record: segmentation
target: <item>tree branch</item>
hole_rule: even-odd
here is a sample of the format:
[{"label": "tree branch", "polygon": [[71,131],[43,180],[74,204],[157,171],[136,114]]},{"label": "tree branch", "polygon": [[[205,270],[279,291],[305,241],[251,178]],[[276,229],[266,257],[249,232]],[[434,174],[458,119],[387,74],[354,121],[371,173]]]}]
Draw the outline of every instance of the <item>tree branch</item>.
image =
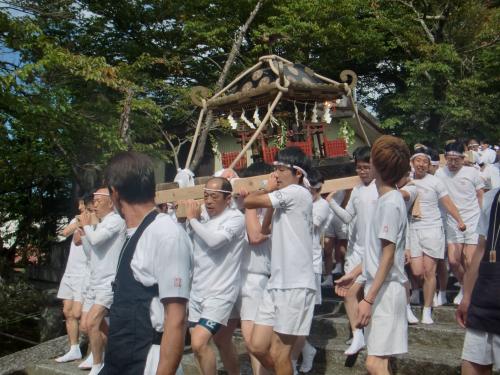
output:
[{"label": "tree branch", "polygon": [[[263,4],[263,0],[259,0],[252,11],[244,24],[240,28],[236,34],[232,47],[215,87],[215,92],[220,91],[223,87],[229,73],[230,68],[234,62],[240,50],[243,39],[250,26]],[[198,167],[204,154],[209,131],[213,121],[213,115],[212,111],[209,111],[206,117],[205,126],[202,130],[197,142],[195,155],[191,164],[191,169],[194,170]]]}]

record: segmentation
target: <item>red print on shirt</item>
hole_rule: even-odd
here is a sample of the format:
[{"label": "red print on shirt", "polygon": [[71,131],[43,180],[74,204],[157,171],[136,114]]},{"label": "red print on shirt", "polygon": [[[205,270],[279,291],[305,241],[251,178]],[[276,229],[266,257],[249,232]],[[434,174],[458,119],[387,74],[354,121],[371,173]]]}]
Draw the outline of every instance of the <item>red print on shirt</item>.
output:
[{"label": "red print on shirt", "polygon": [[178,277],[177,276],[174,280],[174,287],[179,288],[181,287],[182,283],[182,278]]}]

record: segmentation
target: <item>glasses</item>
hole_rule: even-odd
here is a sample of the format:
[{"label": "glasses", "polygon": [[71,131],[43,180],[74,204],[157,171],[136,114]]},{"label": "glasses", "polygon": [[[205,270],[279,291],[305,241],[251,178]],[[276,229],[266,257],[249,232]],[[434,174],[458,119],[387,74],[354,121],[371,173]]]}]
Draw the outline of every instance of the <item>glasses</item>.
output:
[{"label": "glasses", "polygon": [[93,200],[94,204],[100,204],[107,201],[107,199],[106,198],[98,199],[94,198]]},{"label": "glasses", "polygon": [[454,164],[458,164],[463,160],[460,158],[446,158],[447,163]]},{"label": "glasses", "polygon": [[356,166],[355,170],[360,171],[370,171],[371,167],[367,166],[369,167],[363,166]]}]

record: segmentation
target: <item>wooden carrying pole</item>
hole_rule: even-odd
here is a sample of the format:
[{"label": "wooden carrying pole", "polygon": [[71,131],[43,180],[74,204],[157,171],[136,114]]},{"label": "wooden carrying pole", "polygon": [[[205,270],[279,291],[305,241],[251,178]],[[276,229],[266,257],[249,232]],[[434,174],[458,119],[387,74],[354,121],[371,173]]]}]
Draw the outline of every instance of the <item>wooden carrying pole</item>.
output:
[{"label": "wooden carrying pole", "polygon": [[206,111],[205,105],[201,111],[199,117],[195,132],[189,152],[187,160],[185,165],[185,169],[189,169],[189,168],[196,145],[197,139],[200,131],[203,118],[204,115]]},{"label": "wooden carrying pole", "polygon": [[248,142],[243,148],[238,155],[233,161],[229,167],[229,169],[233,169],[240,159],[245,155],[247,151],[252,145],[267,124],[276,106],[280,100],[284,92],[279,91],[271,106],[267,112],[264,118],[259,126]]},{"label": "wooden carrying pole", "polygon": [[[159,191],[156,192],[156,204],[169,203],[177,203],[178,205],[176,212],[176,215],[179,219],[185,217],[185,207],[181,202],[190,199],[199,200],[203,199],[204,190],[204,185],[197,185],[193,187],[182,188]],[[250,192],[252,192],[264,187],[270,175],[262,175],[259,176],[237,179],[232,180],[233,190],[234,191],[233,195],[237,196],[239,192],[242,188]],[[336,191],[351,189],[361,182],[358,176],[353,176],[351,177],[347,177],[328,180],[324,183],[321,193],[324,194]]]}]

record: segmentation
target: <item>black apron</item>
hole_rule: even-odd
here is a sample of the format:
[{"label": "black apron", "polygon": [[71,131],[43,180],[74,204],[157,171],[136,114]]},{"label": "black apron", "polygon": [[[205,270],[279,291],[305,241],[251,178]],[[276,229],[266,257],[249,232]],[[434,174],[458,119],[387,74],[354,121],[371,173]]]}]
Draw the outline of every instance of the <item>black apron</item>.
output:
[{"label": "black apron", "polygon": [[496,256],[494,262],[490,262],[490,251],[494,250],[498,253],[499,242],[497,238],[498,234],[498,223],[495,228],[496,223],[500,222],[500,213],[497,206],[500,195],[500,191],[496,193],[491,210],[486,247],[478,272],[478,277],[473,290],[470,304],[467,315],[466,327],[494,334],[500,335],[500,262],[496,261]]},{"label": "black apron", "polygon": [[109,315],[110,322],[107,347],[104,360],[104,366],[99,375],[138,375],[144,373],[147,356],[152,344],[160,344],[162,335],[153,328],[150,317],[150,307],[152,299],[159,295],[157,284],[147,287],[135,280],[132,269],[130,265],[139,239],[149,224],[153,222],[157,214],[156,210],[148,214],[123,248],[116,275],[113,285],[114,296]]}]

